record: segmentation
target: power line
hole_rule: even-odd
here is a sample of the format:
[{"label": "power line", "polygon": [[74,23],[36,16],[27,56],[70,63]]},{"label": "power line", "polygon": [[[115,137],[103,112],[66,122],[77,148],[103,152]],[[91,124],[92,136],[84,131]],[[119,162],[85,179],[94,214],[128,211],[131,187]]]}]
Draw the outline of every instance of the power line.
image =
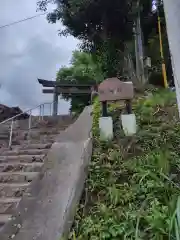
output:
[{"label": "power line", "polygon": [[44,13],[43,13],[36,15],[23,19],[22,19],[18,21],[13,22],[5,25],[0,26],[0,29],[8,27],[16,24],[30,20],[38,17],[44,15],[48,13],[46,12]]}]

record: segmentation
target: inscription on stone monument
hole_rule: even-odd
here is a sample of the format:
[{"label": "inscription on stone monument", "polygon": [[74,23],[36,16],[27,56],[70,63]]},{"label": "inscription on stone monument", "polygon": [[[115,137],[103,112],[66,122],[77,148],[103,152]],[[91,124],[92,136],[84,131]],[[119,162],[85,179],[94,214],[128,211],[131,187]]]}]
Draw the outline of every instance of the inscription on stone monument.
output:
[{"label": "inscription on stone monument", "polygon": [[128,100],[132,99],[134,95],[134,91],[132,82],[123,82],[118,79],[118,78],[110,78],[105,80],[98,86],[99,100],[102,102],[109,101],[124,100]]}]

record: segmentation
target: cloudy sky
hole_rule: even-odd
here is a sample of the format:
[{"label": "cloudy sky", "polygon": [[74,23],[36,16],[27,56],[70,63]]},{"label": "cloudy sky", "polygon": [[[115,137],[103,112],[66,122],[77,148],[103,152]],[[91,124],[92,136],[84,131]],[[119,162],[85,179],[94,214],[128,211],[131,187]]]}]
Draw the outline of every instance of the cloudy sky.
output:
[{"label": "cloudy sky", "polygon": [[[37,82],[37,78],[51,79],[55,79],[56,73],[58,69],[61,65],[68,65],[71,57],[72,51],[77,48],[78,41],[72,37],[65,38],[58,36],[58,31],[61,27],[60,23],[56,24],[48,24],[45,16],[41,16],[37,18],[5,28],[0,28],[0,82],[1,86],[0,91],[0,103],[10,106],[18,106],[24,109],[30,108],[42,103],[52,101],[52,95],[43,95],[41,92],[41,88]],[[29,17],[36,15],[36,0],[7,0],[3,1],[0,1],[0,26]],[[68,112],[69,108],[69,104],[61,99],[59,106],[59,112],[63,114]]]}]

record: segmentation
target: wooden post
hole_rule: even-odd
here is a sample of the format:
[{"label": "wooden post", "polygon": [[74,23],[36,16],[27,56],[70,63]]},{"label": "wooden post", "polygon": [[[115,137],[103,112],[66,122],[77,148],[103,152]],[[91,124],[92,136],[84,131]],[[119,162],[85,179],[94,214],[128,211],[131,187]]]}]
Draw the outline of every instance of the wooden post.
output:
[{"label": "wooden post", "polygon": [[102,115],[103,117],[107,117],[108,116],[107,109],[107,101],[103,101],[102,104]]},{"label": "wooden post", "polygon": [[126,102],[126,110],[129,115],[130,113],[131,115],[132,111],[131,101],[129,100],[124,101]]},{"label": "wooden post", "polygon": [[54,89],[53,100],[53,116],[57,116],[58,112],[58,94],[56,86]]}]

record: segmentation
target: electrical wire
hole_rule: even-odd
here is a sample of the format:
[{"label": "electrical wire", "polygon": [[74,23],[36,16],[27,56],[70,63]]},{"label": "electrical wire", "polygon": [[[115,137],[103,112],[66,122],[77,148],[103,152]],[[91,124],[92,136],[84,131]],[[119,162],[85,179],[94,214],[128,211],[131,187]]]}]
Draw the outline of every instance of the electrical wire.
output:
[{"label": "electrical wire", "polygon": [[47,12],[46,12],[44,13],[43,13],[36,15],[23,19],[22,19],[18,21],[13,22],[5,25],[0,26],[0,30],[1,29],[12,26],[13,25],[18,24],[22,22],[24,22],[30,20],[31,20],[40,16],[47,14]]}]

